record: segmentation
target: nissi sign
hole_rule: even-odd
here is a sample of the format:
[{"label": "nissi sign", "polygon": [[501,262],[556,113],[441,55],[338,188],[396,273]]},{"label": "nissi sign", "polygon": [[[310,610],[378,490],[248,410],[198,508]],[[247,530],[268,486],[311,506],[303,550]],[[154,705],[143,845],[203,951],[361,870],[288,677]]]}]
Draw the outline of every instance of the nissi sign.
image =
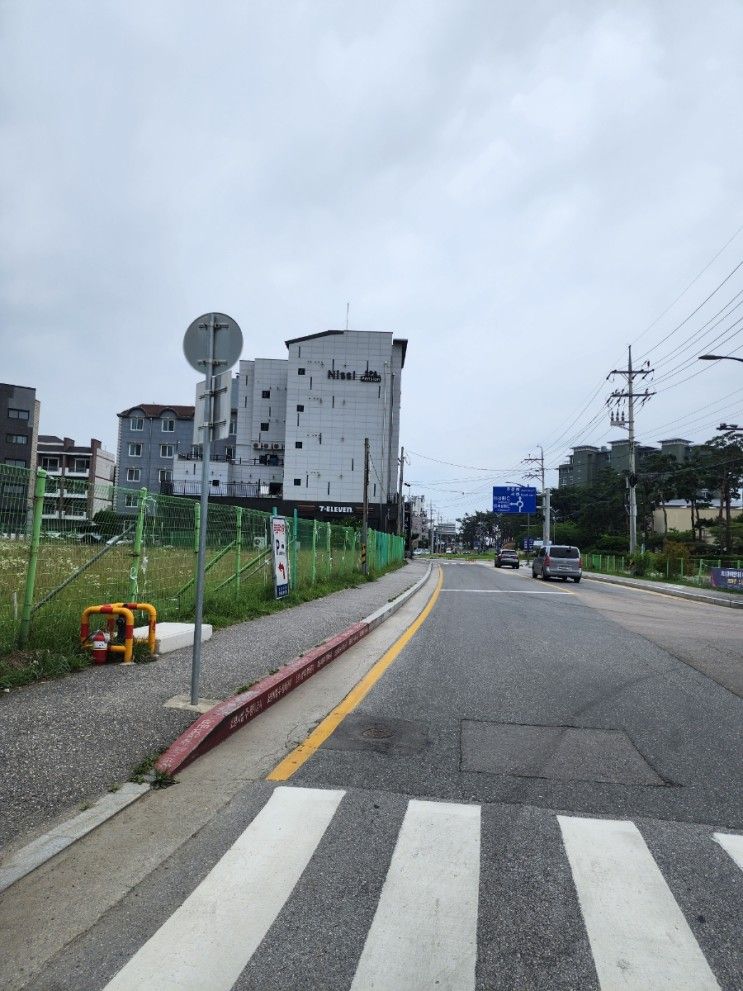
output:
[{"label": "nissi sign", "polygon": [[369,370],[358,375],[356,371],[351,372],[329,369],[327,373],[328,378],[334,380],[340,380],[357,381],[371,383],[381,383],[381,376],[377,371]]}]

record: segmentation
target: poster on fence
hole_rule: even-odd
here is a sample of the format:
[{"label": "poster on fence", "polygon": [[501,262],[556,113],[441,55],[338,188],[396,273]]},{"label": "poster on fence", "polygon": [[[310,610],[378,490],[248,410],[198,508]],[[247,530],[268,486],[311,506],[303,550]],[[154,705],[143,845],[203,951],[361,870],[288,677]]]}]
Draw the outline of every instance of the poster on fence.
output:
[{"label": "poster on fence", "polygon": [[710,579],[712,587],[720,589],[743,591],[743,569],[714,567],[710,569]]},{"label": "poster on fence", "polygon": [[277,599],[287,596],[289,592],[289,571],[287,525],[286,517],[272,516],[271,524],[275,596]]}]

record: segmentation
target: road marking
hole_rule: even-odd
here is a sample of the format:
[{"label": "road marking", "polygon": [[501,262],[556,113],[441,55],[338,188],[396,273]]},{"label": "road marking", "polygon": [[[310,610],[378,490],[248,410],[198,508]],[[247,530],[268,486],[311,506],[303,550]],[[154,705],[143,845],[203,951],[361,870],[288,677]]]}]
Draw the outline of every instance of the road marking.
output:
[{"label": "road marking", "polygon": [[375,664],[339,705],[328,714],[303,743],[285,757],[267,776],[267,780],[282,781],[289,779],[317,750],[331,735],[347,715],[355,709],[394,661],[425,621],[435,605],[442,587],[444,578],[443,569],[440,568],[438,581],[431,598],[417,618],[400,637]]},{"label": "road marking", "polygon": [[104,991],[229,991],[287,901],[337,810],[344,791],[278,787],[262,810],[202,882],[165,923],[107,985]]},{"label": "road marking", "polygon": [[463,589],[443,588],[441,593],[447,593],[451,592],[477,594],[508,594],[531,595],[568,595],[573,596],[577,593],[568,591],[558,591],[534,589],[535,590],[507,589]]},{"label": "road marking", "polygon": [[636,826],[632,822],[557,816],[559,822],[602,991],[721,991],[680,909]]},{"label": "road marking", "polygon": [[435,988],[439,991],[466,991],[475,987],[480,848],[480,806],[461,805],[410,800],[376,910],[350,991],[391,988],[397,991],[418,991],[422,988]]},{"label": "road marking", "polygon": [[717,843],[721,845],[738,866],[743,870],[743,835],[718,833],[715,833],[713,838]]}]

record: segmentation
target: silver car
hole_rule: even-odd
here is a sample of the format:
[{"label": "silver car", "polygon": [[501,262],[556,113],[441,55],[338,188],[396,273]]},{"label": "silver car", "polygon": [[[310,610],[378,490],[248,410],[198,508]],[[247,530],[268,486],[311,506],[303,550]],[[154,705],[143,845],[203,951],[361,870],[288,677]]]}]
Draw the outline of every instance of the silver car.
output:
[{"label": "silver car", "polygon": [[577,583],[582,579],[582,562],[579,549],[573,546],[555,544],[542,547],[532,562],[532,578],[540,577],[544,580],[560,577],[564,582],[571,578]]}]

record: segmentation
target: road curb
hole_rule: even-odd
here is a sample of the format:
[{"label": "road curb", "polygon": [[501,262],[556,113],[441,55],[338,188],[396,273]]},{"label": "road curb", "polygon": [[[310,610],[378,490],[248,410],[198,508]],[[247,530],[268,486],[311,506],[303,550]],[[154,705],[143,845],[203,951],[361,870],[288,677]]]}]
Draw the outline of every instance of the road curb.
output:
[{"label": "road curb", "polygon": [[174,742],[155,764],[155,771],[171,776],[214,747],[307,680],[361,640],[397,611],[427,582],[433,568],[430,562],[425,574],[406,591],[368,616],[286,664],[275,673],[260,680],[247,691],[222,701],[200,717],[185,731]]},{"label": "road curb", "polygon": [[661,583],[646,582],[583,571],[583,578],[640,590],[652,591],[658,594],[720,606],[736,608],[743,608],[743,596],[736,598],[725,598],[718,596],[707,596],[693,589],[688,590],[671,586],[665,586]]}]

